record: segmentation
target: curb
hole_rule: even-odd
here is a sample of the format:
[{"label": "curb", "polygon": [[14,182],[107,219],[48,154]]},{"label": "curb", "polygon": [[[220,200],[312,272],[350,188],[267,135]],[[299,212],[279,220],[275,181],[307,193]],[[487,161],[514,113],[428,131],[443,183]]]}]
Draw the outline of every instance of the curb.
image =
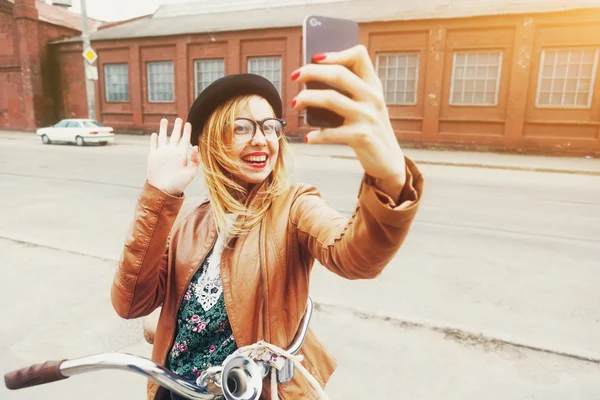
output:
[{"label": "curb", "polygon": [[424,165],[453,166],[458,167],[477,168],[481,168],[501,170],[523,171],[532,172],[552,173],[573,174],[581,175],[600,176],[600,171],[580,170],[572,170],[558,169],[535,167],[521,167],[511,166],[491,165],[479,164],[459,163],[443,162],[421,161],[417,161],[415,162]]},{"label": "curb", "polygon": [[[571,174],[597,176],[600,176],[600,171],[580,170],[555,169],[551,168],[535,167],[524,167],[504,165],[497,165],[456,162],[443,162],[422,160],[414,159],[414,163],[423,165],[444,166],[471,168],[519,171],[533,172],[554,173]],[[317,154],[301,153],[299,154],[317,157],[325,157],[337,159],[358,160],[357,156],[337,155],[325,155]]]}]

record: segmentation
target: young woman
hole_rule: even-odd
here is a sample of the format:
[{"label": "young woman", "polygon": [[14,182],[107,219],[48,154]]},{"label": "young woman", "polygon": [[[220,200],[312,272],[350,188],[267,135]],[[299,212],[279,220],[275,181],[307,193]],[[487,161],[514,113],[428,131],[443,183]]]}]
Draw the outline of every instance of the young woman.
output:
[{"label": "young woman", "polygon": [[[302,90],[291,105],[298,110],[313,107],[329,108],[346,118],[343,126],[310,132],[305,138],[306,143],[344,143],[354,150],[364,170],[356,210],[350,219],[345,218],[327,205],[315,187],[304,184],[287,185],[286,180],[286,158],[289,148],[284,138],[281,99],[273,84],[260,76],[249,74],[227,76],[213,83],[194,102],[182,132],[183,120],[177,119],[168,141],[166,120],[161,121],[159,133],[152,134],[146,181],[139,197],[111,291],[114,308],[122,318],[136,318],[148,315],[162,306],[154,341],[152,359],[193,382],[205,368],[218,364],[238,348],[262,340],[286,349],[292,341],[304,314],[308,296],[310,272],[315,260],[344,279],[367,279],[377,277],[399,249],[409,231],[422,195],[423,180],[416,166],[404,156],[392,129],[380,83],[365,47],[358,46],[342,52],[315,55],[317,63],[303,66],[292,74],[291,79],[299,83],[318,81],[333,84],[349,93],[347,97],[335,91]],[[310,331],[299,353],[304,357],[302,364],[323,388],[336,367],[335,361]],[[315,398],[315,391],[299,373],[290,382],[279,385],[278,394],[281,399]],[[184,191],[196,174],[198,166],[202,167],[208,199],[184,201]],[[171,395],[150,381],[148,391],[150,399],[170,399]],[[265,385],[262,398],[270,398],[269,385]]]}]

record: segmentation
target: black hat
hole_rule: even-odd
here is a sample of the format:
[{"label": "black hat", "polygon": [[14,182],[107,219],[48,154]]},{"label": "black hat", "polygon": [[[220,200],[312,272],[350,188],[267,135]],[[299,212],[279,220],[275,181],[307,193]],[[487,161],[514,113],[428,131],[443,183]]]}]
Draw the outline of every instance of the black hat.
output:
[{"label": "black hat", "polygon": [[267,79],[259,75],[253,74],[246,73],[225,76],[216,80],[201,92],[192,105],[188,113],[187,122],[191,122],[192,130],[191,144],[194,146],[198,145],[199,136],[201,133],[207,120],[216,108],[228,100],[241,95],[250,95],[254,94],[265,98],[272,108],[277,118],[282,118],[282,100],[275,86]]}]

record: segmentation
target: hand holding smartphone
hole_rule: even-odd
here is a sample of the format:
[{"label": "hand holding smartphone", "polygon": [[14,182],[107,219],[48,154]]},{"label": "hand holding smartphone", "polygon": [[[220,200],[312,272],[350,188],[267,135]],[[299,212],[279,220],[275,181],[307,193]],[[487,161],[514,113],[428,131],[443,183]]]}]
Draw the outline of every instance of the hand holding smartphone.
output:
[{"label": "hand holding smartphone", "polygon": [[[405,159],[395,134],[389,115],[383,92],[383,86],[367,48],[358,43],[358,27],[355,22],[341,19],[308,15],[304,22],[304,65],[292,73],[291,79],[306,86],[293,100],[292,107],[298,110],[306,110],[305,119],[307,124],[319,128],[308,133],[304,139],[307,144],[345,144],[353,149],[366,174],[374,180],[370,182],[393,199],[398,199],[407,179]],[[326,53],[315,58],[316,53]]]},{"label": "hand holding smartphone", "polygon": [[[335,52],[346,50],[359,44],[358,25],[356,22],[344,19],[310,15],[304,19],[303,26],[303,52],[304,64],[308,64],[313,62],[313,56],[320,53]],[[341,126],[344,122],[344,118],[332,111],[320,108],[308,107],[305,114],[305,123],[311,126],[320,127],[336,127]],[[315,90],[333,89],[349,97],[349,94],[341,89],[331,85],[319,82],[306,82],[306,89]]]}]

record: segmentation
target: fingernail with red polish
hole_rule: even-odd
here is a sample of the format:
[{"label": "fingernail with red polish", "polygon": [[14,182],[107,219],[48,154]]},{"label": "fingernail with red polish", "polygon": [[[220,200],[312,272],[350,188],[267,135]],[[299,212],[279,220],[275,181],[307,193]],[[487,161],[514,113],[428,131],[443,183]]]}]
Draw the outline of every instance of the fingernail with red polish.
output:
[{"label": "fingernail with red polish", "polygon": [[306,136],[308,135],[304,136],[304,142],[307,143],[308,143],[308,136]]},{"label": "fingernail with red polish", "polygon": [[326,54],[324,53],[315,53],[313,56],[313,61],[316,62],[322,61],[326,58]]},{"label": "fingernail with red polish", "polygon": [[300,70],[297,70],[293,72],[291,76],[291,78],[294,82],[300,75]]},{"label": "fingernail with red polish", "polygon": [[292,101],[291,105],[293,106],[291,107],[295,107],[295,106],[297,102],[296,98],[295,97]]}]

